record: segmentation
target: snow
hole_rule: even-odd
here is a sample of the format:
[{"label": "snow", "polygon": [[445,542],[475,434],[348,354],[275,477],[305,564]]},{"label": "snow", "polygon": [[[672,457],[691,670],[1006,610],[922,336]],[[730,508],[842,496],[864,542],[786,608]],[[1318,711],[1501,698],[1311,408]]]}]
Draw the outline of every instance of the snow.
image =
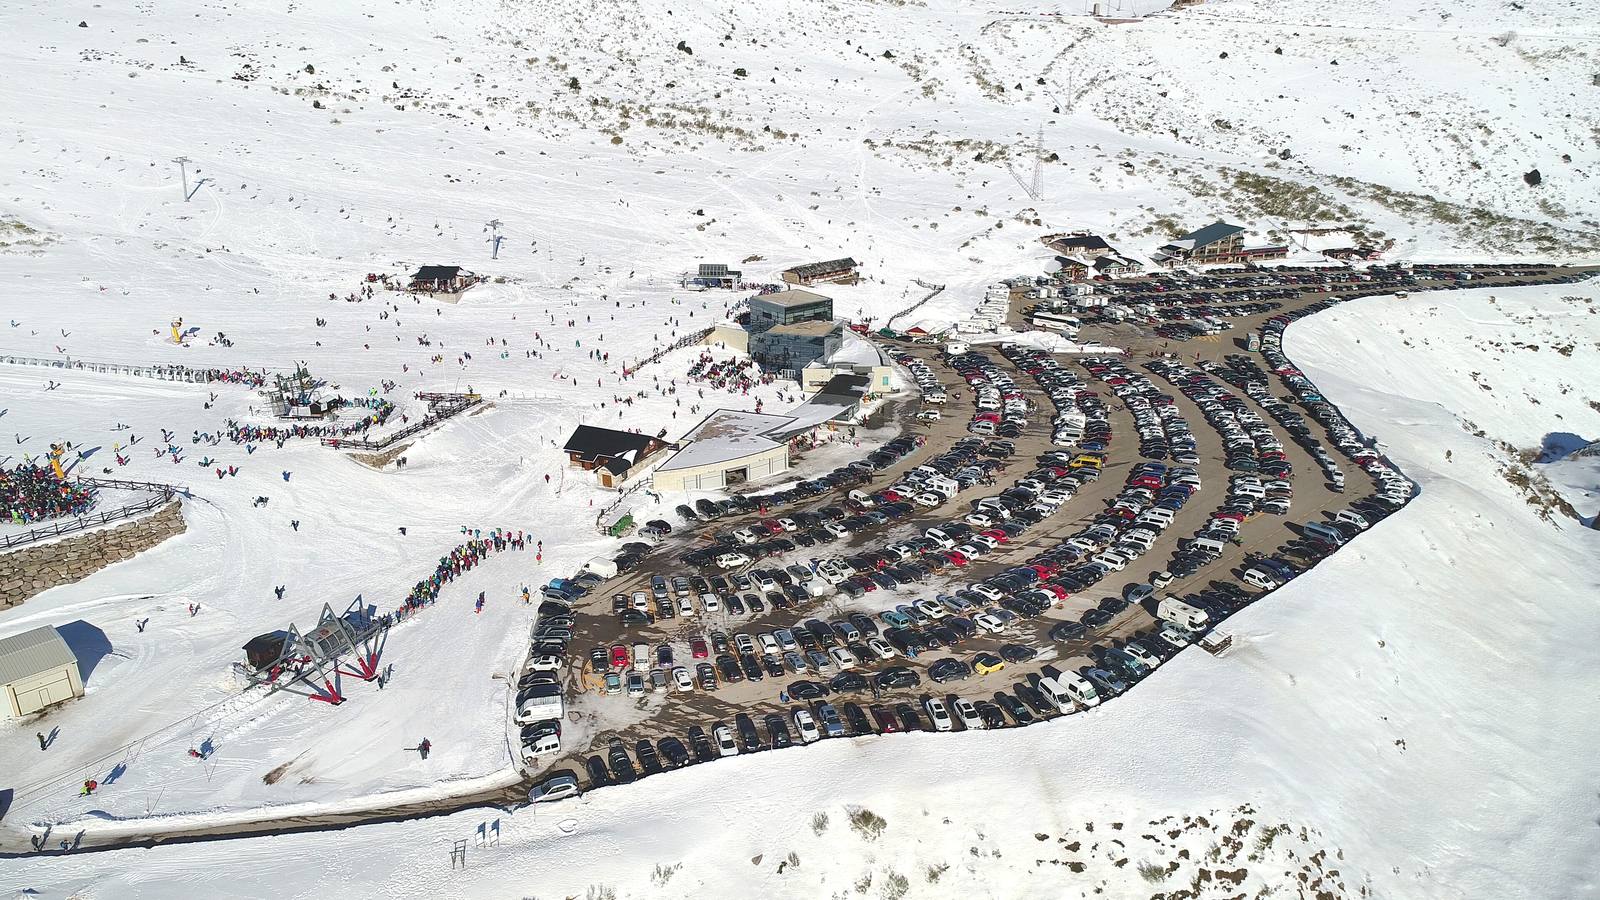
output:
[{"label": "snow", "polygon": [[[0,352],[126,363],[288,369],[300,360],[351,398],[375,391],[420,416],[415,391],[479,391],[489,404],[418,439],[382,471],[306,440],[255,449],[191,440],[260,417],[261,396],[241,388],[0,365],[5,454],[40,454],[52,440],[100,449],[78,471],[188,487],[187,532],[129,561],[0,613],[0,634],[81,621],[107,637],[84,697],[49,716],[60,737],[41,755],[30,724],[0,723],[0,755],[12,776],[0,847],[19,850],[35,824],[135,836],[171,826],[363,809],[488,790],[518,777],[508,744],[508,692],[533,615],[518,593],[617,546],[594,525],[627,509],[642,519],[672,504],[600,491],[558,449],[576,423],[676,434],[719,407],[786,409],[799,389],[767,384],[729,397],[685,378],[702,347],[674,349],[625,380],[620,373],[724,315],[744,294],[683,291],[676,275],[697,259],[726,259],[761,281],[796,263],[848,254],[862,262],[862,284],[820,287],[839,315],[880,325],[942,283],[946,290],[895,323],[934,330],[969,319],[990,284],[1049,264],[1038,234],[1087,227],[1133,255],[1220,216],[1269,238],[1304,225],[1358,226],[1401,259],[1595,257],[1593,17],[1573,4],[1216,2],[1126,25],[1097,24],[1074,2],[1042,16],[1034,4],[589,4],[560,1],[228,6],[185,0],[85,8],[22,0],[0,10],[9,50],[0,141]],[[1389,897],[1594,895],[1594,723],[1571,697],[1595,697],[1595,533],[1537,509],[1505,475],[1556,435],[1598,436],[1593,285],[1365,300],[1290,328],[1289,351],[1425,489],[1415,505],[1236,622],[1241,647],[1222,660],[1190,652],[1126,699],[1085,717],[1019,732],[838,742],[663,776],[548,809],[7,864],[0,884],[56,896],[250,896],[271,876],[292,897],[338,885],[397,895],[503,895],[508,876],[544,896],[608,882],[632,896],[730,895],[755,879],[772,895],[832,895],[895,868],[925,894],[1060,894],[1063,864],[1032,865],[1045,848],[1177,814],[1215,820],[1178,841],[1199,858],[1237,817],[1295,826],[1247,867],[1252,890],[1321,849],[1342,849],[1346,881]],[[524,529],[543,548],[491,557],[389,637],[387,687],[355,683],[342,707],[240,691],[231,669],[245,640],[361,598],[388,611],[471,529]],[[408,273],[422,263],[461,264],[492,278],[450,303],[390,292],[346,303],[368,272]],[[1085,857],[1082,893],[1149,894],[1136,862],[1163,854],[1127,838],[1134,864]],[[446,846],[492,816],[504,823],[498,864],[449,875]],[[1567,462],[1534,465],[1585,516],[1595,515],[1593,477]],[[843,825],[847,803],[870,808],[889,822],[875,841]],[[1024,191],[1040,126],[1047,154],[1042,199]],[[498,219],[506,241],[491,261],[484,223]],[[1031,332],[1003,339],[1062,349],[1059,336]],[[200,330],[185,347],[168,337],[176,318]],[[125,468],[106,451],[138,435]],[[165,428],[185,459],[156,455]],[[426,764],[407,750],[426,735],[435,748]],[[207,454],[240,474],[217,479]],[[187,156],[188,200],[173,158]],[[1127,1],[1118,16],[1165,6]]]}]

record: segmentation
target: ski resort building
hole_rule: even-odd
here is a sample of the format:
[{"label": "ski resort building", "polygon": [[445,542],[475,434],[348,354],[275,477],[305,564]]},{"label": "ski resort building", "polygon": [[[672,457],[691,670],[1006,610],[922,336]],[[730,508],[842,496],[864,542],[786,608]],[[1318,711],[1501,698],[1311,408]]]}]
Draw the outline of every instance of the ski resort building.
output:
[{"label": "ski resort building", "polygon": [[12,717],[23,717],[65,701],[84,696],[84,690],[77,658],[60,633],[53,626],[42,626],[0,640],[0,688]]},{"label": "ski resort building", "polygon": [[579,425],[562,448],[568,453],[570,462],[583,470],[593,472],[598,484],[605,488],[621,488],[632,474],[643,470],[651,459],[668,446],[664,440],[648,435],[584,425]]},{"label": "ski resort building", "polygon": [[858,264],[853,258],[846,258],[803,264],[783,271],[780,276],[785,283],[808,286],[821,283],[856,284],[859,280]]},{"label": "ski resort building", "polygon": [[1162,246],[1152,257],[1156,263],[1169,267],[1184,263],[1197,265],[1220,264],[1236,264],[1287,257],[1288,247],[1279,245],[1246,246],[1244,242],[1245,228],[1219,220]]},{"label": "ski resort building", "polygon": [[1072,283],[1098,277],[1113,277],[1137,272],[1141,267],[1138,262],[1120,253],[1101,237],[1086,231],[1043,236],[1040,240],[1057,254],[1061,278]]},{"label": "ski resort building", "polygon": [[685,282],[689,287],[730,289],[737,286],[742,278],[742,272],[730,269],[726,264],[714,263],[702,263],[698,265],[696,275],[686,277]]},{"label": "ski resort building", "polygon": [[409,290],[417,291],[451,293],[462,291],[479,281],[478,276],[458,265],[423,265],[410,277]]},{"label": "ski resort building", "polygon": [[886,394],[892,389],[894,373],[893,363],[888,356],[876,343],[847,330],[841,330],[840,344],[830,352],[813,359],[800,370],[801,389],[806,392],[821,390],[839,376],[855,376],[864,379],[866,394]]},{"label": "ski resort building", "polygon": [[831,298],[808,291],[795,289],[754,296],[749,299],[749,323],[746,329],[752,334],[758,334],[774,327],[812,321],[833,321],[833,304]]},{"label": "ski resort building", "polygon": [[662,493],[695,490],[718,490],[785,472],[790,468],[788,429],[795,421],[790,417],[720,409],[713,412],[688,432],[678,445],[680,449],[655,470],[652,483],[655,490]]},{"label": "ski resort building", "polygon": [[791,451],[826,441],[832,432],[849,427],[869,392],[866,376],[840,375],[831,378],[813,397],[784,414],[776,415],[720,409],[711,413],[680,440],[675,453],[653,471],[652,483],[655,490],[662,493],[698,490],[721,490],[786,472],[792,465]]},{"label": "ski resort building", "polygon": [[807,366],[820,359],[830,358],[838,352],[844,341],[844,329],[841,324],[826,320],[816,320],[776,326],[750,336],[749,351],[752,358],[765,370],[795,377]]}]

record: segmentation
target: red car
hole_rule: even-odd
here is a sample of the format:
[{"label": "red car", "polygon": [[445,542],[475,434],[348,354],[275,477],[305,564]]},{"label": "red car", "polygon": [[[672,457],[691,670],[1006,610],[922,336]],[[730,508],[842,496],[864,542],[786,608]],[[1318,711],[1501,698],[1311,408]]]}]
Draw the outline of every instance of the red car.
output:
[{"label": "red car", "polygon": [[871,712],[881,734],[901,731],[900,723],[889,709],[880,705],[871,706]]},{"label": "red car", "polygon": [[626,669],[630,664],[629,650],[627,646],[619,643],[612,646],[610,653],[612,667],[616,669]]},{"label": "red car", "polygon": [[943,555],[946,560],[958,567],[965,567],[969,561],[965,555],[957,551],[952,550],[944,553]]},{"label": "red car", "polygon": [[782,525],[775,519],[769,519],[760,520],[760,525],[766,529],[769,533],[774,535],[782,533],[784,530]]},{"label": "red car", "polygon": [[691,651],[693,659],[705,659],[708,655],[708,649],[706,641],[700,638],[696,638],[691,641]]},{"label": "red car", "polygon": [[980,532],[981,535],[988,537],[1002,544],[1009,543],[1010,538],[1002,529],[996,528],[991,529]]}]

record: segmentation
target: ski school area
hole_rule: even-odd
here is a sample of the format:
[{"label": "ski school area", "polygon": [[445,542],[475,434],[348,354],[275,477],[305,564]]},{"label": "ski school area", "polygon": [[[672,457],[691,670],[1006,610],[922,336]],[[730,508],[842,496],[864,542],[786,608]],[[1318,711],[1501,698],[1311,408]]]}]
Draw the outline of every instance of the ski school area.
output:
[{"label": "ski school area", "polygon": [[[0,637],[58,634],[66,694],[33,693],[28,713],[0,718],[0,756],[13,761],[0,788],[0,852],[55,851],[215,824],[366,810],[495,792],[523,778],[511,706],[542,583],[617,545],[596,523],[617,496],[570,466],[560,444],[576,422],[681,434],[715,407],[794,403],[793,381],[712,375],[739,370],[742,354],[681,339],[726,313],[727,304],[643,278],[600,285],[581,303],[512,284],[475,283],[442,303],[429,291],[360,290],[337,302],[297,299],[226,307],[222,323],[137,329],[79,344],[71,302],[11,330],[15,361],[0,360],[6,447],[0,454],[0,541]],[[57,559],[95,553],[172,503],[173,529],[70,580],[52,575]],[[640,517],[663,511],[641,491],[629,500]],[[155,304],[125,304],[118,314],[148,317]],[[8,590],[7,563],[30,567]]]}]

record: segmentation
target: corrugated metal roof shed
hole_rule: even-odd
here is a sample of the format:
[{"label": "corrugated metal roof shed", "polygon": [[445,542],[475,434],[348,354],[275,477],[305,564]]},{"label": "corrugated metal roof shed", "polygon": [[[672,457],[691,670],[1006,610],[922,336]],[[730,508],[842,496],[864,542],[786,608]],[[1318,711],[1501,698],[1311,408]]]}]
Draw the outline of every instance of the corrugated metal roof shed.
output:
[{"label": "corrugated metal roof shed", "polygon": [[77,666],[77,660],[70,648],[55,628],[47,625],[0,639],[0,684],[6,684],[46,672],[63,665]]}]

